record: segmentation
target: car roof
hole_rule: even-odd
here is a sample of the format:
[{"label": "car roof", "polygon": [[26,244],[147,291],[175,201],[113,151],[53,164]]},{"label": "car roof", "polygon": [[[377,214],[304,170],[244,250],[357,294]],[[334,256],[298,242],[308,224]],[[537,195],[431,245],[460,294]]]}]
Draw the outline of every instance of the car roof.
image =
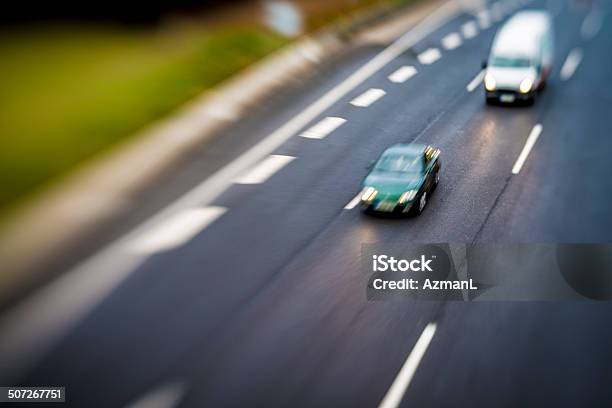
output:
[{"label": "car roof", "polygon": [[539,39],[542,34],[550,29],[550,16],[548,12],[539,10],[525,10],[517,13],[507,21],[497,34],[494,42],[493,49],[493,54],[513,54],[532,55],[537,53]]},{"label": "car roof", "polygon": [[383,154],[396,154],[411,155],[415,156],[423,153],[426,147],[427,146],[423,144],[419,144],[412,143],[408,144],[396,144],[391,146],[385,150]]}]

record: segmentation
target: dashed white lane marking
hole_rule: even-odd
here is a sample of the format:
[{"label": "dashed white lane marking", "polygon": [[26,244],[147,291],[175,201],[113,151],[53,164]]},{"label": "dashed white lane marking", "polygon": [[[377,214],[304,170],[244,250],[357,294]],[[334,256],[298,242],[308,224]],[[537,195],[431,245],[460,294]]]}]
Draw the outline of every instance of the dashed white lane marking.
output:
[{"label": "dashed white lane marking", "polygon": [[505,14],[510,14],[514,11],[517,6],[515,2],[514,1],[506,0],[507,1],[503,1],[502,6],[503,4],[503,9]]},{"label": "dashed white lane marking", "polygon": [[362,94],[351,101],[350,104],[357,107],[368,107],[386,94],[384,90],[376,88],[371,88]]},{"label": "dashed white lane marking", "polygon": [[436,48],[430,48],[418,55],[418,59],[421,64],[427,65],[431,64],[435,62],[441,58],[441,54],[439,50]]},{"label": "dashed white lane marking", "polygon": [[582,50],[579,48],[574,48],[568,55],[561,69],[560,74],[560,78],[564,81],[568,80],[573,75],[576,70],[582,59]]},{"label": "dashed white lane marking", "polygon": [[463,35],[466,39],[470,39],[475,37],[478,33],[478,29],[475,21],[470,21],[462,25],[461,30]]},{"label": "dashed white lane marking", "polygon": [[234,182],[238,184],[259,184],[264,182],[279,170],[295,159],[295,157],[282,155],[270,155],[253,168],[253,169],[241,177],[237,178]]},{"label": "dashed white lane marking", "polygon": [[457,48],[462,44],[462,40],[460,35],[458,33],[454,32],[445,36],[441,41],[443,47],[447,50],[452,50]]},{"label": "dashed white lane marking", "polygon": [[300,136],[305,138],[318,139],[322,139],[328,135],[339,127],[346,122],[346,119],[337,117],[326,117],[318,123],[302,133]]},{"label": "dashed white lane marking", "polygon": [[546,0],[546,8],[551,12],[554,17],[558,17],[560,15],[564,8],[566,1],[562,0]]},{"label": "dashed white lane marking", "polygon": [[519,174],[519,173],[527,158],[530,152],[535,144],[541,133],[543,128],[541,124],[537,123],[534,127],[530,133],[524,147],[516,161],[512,169],[512,174]]},{"label": "dashed white lane marking", "polygon": [[347,210],[351,210],[357,206],[357,204],[359,204],[361,197],[361,193],[359,193],[348,203],[345,205],[344,209]]},{"label": "dashed white lane marking", "polygon": [[467,91],[469,92],[473,92],[480,84],[482,82],[485,75],[485,70],[481,70],[470,82],[466,87]]},{"label": "dashed white lane marking", "polygon": [[589,12],[582,23],[580,32],[583,39],[587,40],[591,39],[596,36],[602,27],[604,18],[602,12],[599,10],[594,8],[591,12]]},{"label": "dashed white lane marking", "polygon": [[491,24],[491,19],[490,14],[488,10],[481,10],[477,15],[478,23],[480,27],[480,28],[484,30],[489,28]]},{"label": "dashed white lane marking", "polygon": [[399,406],[421,361],[436,331],[437,327],[435,323],[429,323],[422,333],[398,374],[379,406],[379,408],[395,408]]},{"label": "dashed white lane marking", "polygon": [[397,70],[388,77],[391,82],[398,83],[402,83],[406,81],[418,73],[414,66],[403,66]]},{"label": "dashed white lane marking", "polygon": [[227,209],[222,207],[209,206],[211,207],[197,208],[184,210],[175,214],[135,239],[127,245],[127,250],[132,253],[143,254],[151,254],[177,248],[181,246],[191,239],[225,213]]},{"label": "dashed white lane marking", "polygon": [[496,22],[500,21],[503,17],[504,16],[502,6],[500,1],[496,1],[498,2],[493,3],[490,8],[490,15],[492,20]]}]

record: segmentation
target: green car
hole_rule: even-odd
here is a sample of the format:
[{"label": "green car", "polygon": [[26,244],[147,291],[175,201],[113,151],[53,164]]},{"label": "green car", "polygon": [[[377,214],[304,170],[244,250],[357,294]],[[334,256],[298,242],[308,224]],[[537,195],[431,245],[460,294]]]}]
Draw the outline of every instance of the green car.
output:
[{"label": "green car", "polygon": [[438,184],[441,165],[440,160],[440,150],[427,145],[415,144],[396,144],[385,150],[378,160],[370,167],[370,171],[362,183],[361,202],[362,209],[368,212],[403,213],[411,213],[419,214],[424,210],[429,196]]}]

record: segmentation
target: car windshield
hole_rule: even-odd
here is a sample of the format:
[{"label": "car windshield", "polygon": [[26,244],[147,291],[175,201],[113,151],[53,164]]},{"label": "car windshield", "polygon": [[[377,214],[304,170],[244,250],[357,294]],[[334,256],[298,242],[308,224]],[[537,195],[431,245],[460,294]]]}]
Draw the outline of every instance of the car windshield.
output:
[{"label": "car windshield", "polygon": [[405,155],[397,154],[387,154],[380,158],[374,169],[377,171],[388,172],[393,172],[410,173],[421,174],[423,167],[422,156]]},{"label": "car windshield", "polygon": [[525,68],[530,66],[532,64],[528,58],[516,58],[504,57],[498,56],[500,57],[494,57],[490,65],[495,67],[510,68]]}]

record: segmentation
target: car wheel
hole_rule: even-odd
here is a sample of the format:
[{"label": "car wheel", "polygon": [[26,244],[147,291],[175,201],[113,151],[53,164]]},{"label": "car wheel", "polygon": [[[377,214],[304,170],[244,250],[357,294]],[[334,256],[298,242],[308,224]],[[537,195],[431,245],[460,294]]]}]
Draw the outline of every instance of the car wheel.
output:
[{"label": "car wheel", "polygon": [[435,172],[434,181],[434,186],[437,186],[439,183],[440,178],[439,171],[439,170]]}]

